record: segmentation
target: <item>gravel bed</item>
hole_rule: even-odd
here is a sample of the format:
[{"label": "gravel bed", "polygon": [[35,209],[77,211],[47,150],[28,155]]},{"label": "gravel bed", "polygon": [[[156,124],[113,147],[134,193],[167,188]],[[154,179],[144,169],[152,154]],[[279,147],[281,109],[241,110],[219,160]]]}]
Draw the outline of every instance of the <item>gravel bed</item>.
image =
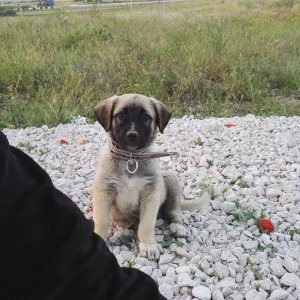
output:
[{"label": "gravel bed", "polygon": [[[244,117],[196,119],[189,117],[171,120],[163,135],[158,135],[157,144],[162,150],[179,152],[178,157],[160,159],[162,168],[176,171],[181,180],[184,196],[187,200],[195,198],[204,190],[208,191],[212,199],[211,204],[206,210],[199,212],[182,212],[183,220],[189,231],[189,235],[185,238],[172,239],[165,223],[161,220],[157,221],[156,232],[157,240],[163,243],[164,249],[159,261],[153,261],[137,256],[138,250],[133,231],[111,228],[108,244],[121,266],[135,267],[150,275],[158,283],[160,291],[168,299],[190,300],[195,299],[207,300],[236,299],[258,300],[263,299],[300,299],[300,117],[273,117],[265,118],[248,115]],[[106,135],[99,124],[86,124],[84,117],[75,117],[72,123],[51,128],[46,127],[9,130],[4,130],[11,144],[25,151],[47,170],[56,186],[69,196],[85,214],[87,218],[92,218],[91,191],[92,183],[99,151],[106,141]],[[251,213],[258,217],[263,213],[275,226],[275,232],[260,232],[255,219],[238,220],[237,215],[247,215]],[[61,144],[61,139],[65,140],[69,144]],[[230,122],[237,126],[227,127]]]}]

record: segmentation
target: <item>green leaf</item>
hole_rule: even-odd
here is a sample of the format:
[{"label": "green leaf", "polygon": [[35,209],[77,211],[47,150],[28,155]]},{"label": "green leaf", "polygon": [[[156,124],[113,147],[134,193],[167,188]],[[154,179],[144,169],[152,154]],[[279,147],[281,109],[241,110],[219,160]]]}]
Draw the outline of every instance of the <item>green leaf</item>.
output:
[{"label": "green leaf", "polygon": [[168,248],[171,244],[176,243],[180,248],[183,244],[179,241],[178,241],[171,236],[167,235],[165,235],[163,241],[160,242],[160,244],[161,244],[163,248]]},{"label": "green leaf", "polygon": [[132,268],[133,266],[133,262],[132,261],[128,261],[126,265],[123,266],[127,268]]},{"label": "green leaf", "polygon": [[258,251],[263,251],[267,248],[263,246],[262,246],[261,242],[260,244],[259,242],[257,247]]},{"label": "green leaf", "polygon": [[204,143],[199,136],[195,141],[195,144],[201,146],[204,144]]},{"label": "green leaf", "polygon": [[214,188],[209,186],[207,189],[207,191],[211,199],[214,200],[215,196],[215,193]]},{"label": "green leaf", "polygon": [[249,185],[242,179],[241,178],[238,184],[239,187],[244,188],[249,188]]},{"label": "green leaf", "polygon": [[207,162],[210,168],[211,167],[213,166],[213,160],[207,160]]},{"label": "green leaf", "polygon": [[237,213],[238,219],[239,221],[245,223],[249,220],[248,219],[243,212],[239,212]]},{"label": "green leaf", "polygon": [[231,181],[230,184],[231,185],[235,185],[237,181],[237,179],[235,179]]}]

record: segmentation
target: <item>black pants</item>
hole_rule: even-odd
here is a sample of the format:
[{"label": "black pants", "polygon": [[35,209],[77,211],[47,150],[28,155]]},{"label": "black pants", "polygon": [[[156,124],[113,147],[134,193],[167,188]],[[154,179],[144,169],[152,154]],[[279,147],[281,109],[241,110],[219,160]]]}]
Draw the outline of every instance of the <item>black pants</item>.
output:
[{"label": "black pants", "polygon": [[28,156],[20,150],[10,146],[4,134],[0,131],[0,300],[46,300],[50,299],[77,300],[103,299],[107,300],[122,299],[152,300],[165,298],[161,296],[155,283],[150,277],[136,269],[128,268],[120,268],[114,256],[108,249],[104,241],[93,232],[93,223],[87,220],[75,204],[65,195],[54,187],[52,181],[44,170]]}]

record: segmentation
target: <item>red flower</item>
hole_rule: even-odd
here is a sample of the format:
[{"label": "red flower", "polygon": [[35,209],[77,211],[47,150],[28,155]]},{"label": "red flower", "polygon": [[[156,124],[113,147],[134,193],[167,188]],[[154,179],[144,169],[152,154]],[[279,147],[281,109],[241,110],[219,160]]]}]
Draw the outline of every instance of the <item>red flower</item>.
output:
[{"label": "red flower", "polygon": [[275,228],[271,221],[272,220],[266,219],[262,219],[259,221],[259,225],[265,230],[271,232],[275,231]]},{"label": "red flower", "polygon": [[230,123],[229,123],[225,125],[227,128],[235,127],[237,125]]},{"label": "red flower", "polygon": [[66,140],[62,139],[58,142],[60,142],[60,144],[64,144],[68,145],[70,143]]}]

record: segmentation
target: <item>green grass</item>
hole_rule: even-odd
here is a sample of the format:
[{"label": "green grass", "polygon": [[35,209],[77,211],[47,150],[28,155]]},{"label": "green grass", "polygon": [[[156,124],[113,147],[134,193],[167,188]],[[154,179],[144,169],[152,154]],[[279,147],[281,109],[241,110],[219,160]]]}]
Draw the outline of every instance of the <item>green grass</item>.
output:
[{"label": "green grass", "polygon": [[[164,102],[172,109],[175,116],[186,114],[195,114],[199,117],[243,115],[249,113],[264,115],[300,115],[300,103],[291,96],[299,92],[300,82],[300,6],[292,1],[235,1],[199,0],[171,5],[163,5],[130,9],[110,10],[98,10],[83,12],[55,12],[41,16],[9,18],[0,18],[0,127],[18,127],[47,124],[53,126],[59,123],[69,122],[73,115],[82,115],[92,118],[94,105],[99,101],[112,95],[133,92],[154,96]],[[274,96],[272,92],[275,88],[281,92],[281,96]]]}]

